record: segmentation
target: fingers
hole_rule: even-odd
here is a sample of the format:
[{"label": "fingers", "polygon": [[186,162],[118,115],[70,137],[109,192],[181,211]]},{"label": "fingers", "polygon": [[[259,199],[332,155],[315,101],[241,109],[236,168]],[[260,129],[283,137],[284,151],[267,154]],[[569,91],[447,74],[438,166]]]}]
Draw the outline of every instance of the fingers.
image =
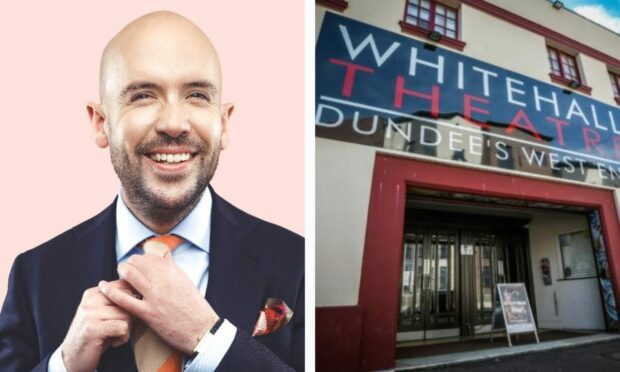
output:
[{"label": "fingers", "polygon": [[172,258],[172,252],[168,250],[164,253],[163,258],[169,261],[170,261],[174,260]]},{"label": "fingers", "polygon": [[136,315],[143,314],[145,306],[142,300],[136,298],[134,294],[118,288],[105,281],[101,281],[99,284],[99,288],[104,296],[113,303],[118,306],[132,314]]},{"label": "fingers", "polygon": [[105,321],[108,320],[116,320],[131,321],[131,315],[126,311],[122,309],[115,305],[105,306],[99,309],[98,308],[98,313],[96,316],[100,319]]},{"label": "fingers", "polygon": [[133,288],[127,281],[120,279],[122,280],[116,280],[108,282],[111,284],[109,285],[111,285],[122,290],[127,290],[131,291],[134,289]]},{"label": "fingers", "polygon": [[116,337],[108,339],[108,341],[111,347],[117,347],[122,345],[129,341],[129,335],[128,333],[127,337]]},{"label": "fingers", "polygon": [[107,342],[109,342],[110,346],[115,347],[121,346],[130,340],[131,334],[132,323],[128,321],[127,322],[110,320],[105,322],[105,331],[107,335]]},{"label": "fingers", "polygon": [[119,265],[118,269],[119,277],[125,281],[133,287],[137,291],[143,295],[146,295],[149,291],[151,287],[151,283],[150,282],[140,269],[140,265],[142,264],[143,259],[140,255],[135,255],[130,257],[127,263]]},{"label": "fingers", "polygon": [[[125,342],[129,339],[131,328],[131,326],[129,322],[121,320],[108,320],[102,322],[100,327],[98,327],[99,336],[103,339],[105,338],[114,339],[112,343],[119,345]],[[124,341],[124,342],[120,343],[118,342]]]},{"label": "fingers", "polygon": [[[61,345],[63,361],[68,370],[94,370],[99,361],[102,352],[106,350],[108,346],[117,346],[123,344],[129,340],[132,320],[129,313],[116,305],[105,296],[98,287],[86,289],[77,309],[66,336]],[[110,288],[128,295],[127,292],[132,292],[128,284],[120,281],[116,281],[108,284]]]},{"label": "fingers", "polygon": [[[98,287],[94,287],[86,290],[83,295],[81,305],[87,308],[97,308],[103,306],[115,305],[114,303],[101,293],[101,291]],[[133,294],[134,292],[126,282],[120,283],[122,281],[114,281],[109,284],[129,294]]]}]

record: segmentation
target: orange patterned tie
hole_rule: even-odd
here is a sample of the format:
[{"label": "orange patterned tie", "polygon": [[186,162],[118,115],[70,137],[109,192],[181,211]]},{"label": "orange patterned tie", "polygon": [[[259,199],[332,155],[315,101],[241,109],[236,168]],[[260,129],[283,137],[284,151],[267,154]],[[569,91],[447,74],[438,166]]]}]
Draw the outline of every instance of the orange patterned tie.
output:
[{"label": "orange patterned tie", "polygon": [[[182,371],[182,363],[183,357],[182,353],[174,349],[164,341],[151,329],[144,323],[137,318],[134,327],[134,352],[137,366],[139,372],[178,372]],[[145,253],[150,253],[163,257],[166,252],[174,250],[184,240],[177,235],[164,235],[150,238],[145,240],[142,244]]]}]

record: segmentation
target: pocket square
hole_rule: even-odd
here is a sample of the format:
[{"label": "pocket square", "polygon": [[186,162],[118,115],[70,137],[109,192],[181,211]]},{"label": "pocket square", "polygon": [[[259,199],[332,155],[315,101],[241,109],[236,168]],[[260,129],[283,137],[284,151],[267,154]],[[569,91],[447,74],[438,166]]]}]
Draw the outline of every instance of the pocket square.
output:
[{"label": "pocket square", "polygon": [[259,311],[259,316],[253,332],[251,336],[260,336],[267,335],[276,331],[286,324],[291,318],[293,314],[291,310],[283,300],[272,298],[268,298],[263,309]]}]

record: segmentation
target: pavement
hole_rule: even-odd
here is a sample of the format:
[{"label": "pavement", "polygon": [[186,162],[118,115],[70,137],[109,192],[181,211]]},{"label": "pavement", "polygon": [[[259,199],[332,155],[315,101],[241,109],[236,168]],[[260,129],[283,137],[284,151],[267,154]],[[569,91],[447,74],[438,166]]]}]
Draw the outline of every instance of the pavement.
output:
[{"label": "pavement", "polygon": [[556,371],[567,372],[605,372],[609,371],[620,372],[620,335],[604,333],[545,342],[511,347],[501,347],[490,349],[414,358],[397,359],[395,371],[417,371],[421,370],[444,371],[500,371],[513,372],[531,371],[552,372]]}]

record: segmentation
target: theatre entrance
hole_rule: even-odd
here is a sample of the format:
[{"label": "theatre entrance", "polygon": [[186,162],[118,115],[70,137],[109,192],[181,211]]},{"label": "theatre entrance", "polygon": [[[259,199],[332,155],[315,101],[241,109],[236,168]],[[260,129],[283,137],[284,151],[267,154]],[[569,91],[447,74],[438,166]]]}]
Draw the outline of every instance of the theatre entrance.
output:
[{"label": "theatre entrance", "polygon": [[462,209],[458,212],[444,210],[455,210],[450,206],[443,206],[442,210],[421,209],[418,202],[415,207],[406,208],[403,248],[402,275],[400,293],[400,308],[397,341],[425,340],[449,337],[467,337],[490,332],[492,315],[495,307],[496,284],[507,282],[525,282],[533,303],[529,266],[527,232],[525,228],[528,222],[525,218],[475,214],[478,209]]}]

